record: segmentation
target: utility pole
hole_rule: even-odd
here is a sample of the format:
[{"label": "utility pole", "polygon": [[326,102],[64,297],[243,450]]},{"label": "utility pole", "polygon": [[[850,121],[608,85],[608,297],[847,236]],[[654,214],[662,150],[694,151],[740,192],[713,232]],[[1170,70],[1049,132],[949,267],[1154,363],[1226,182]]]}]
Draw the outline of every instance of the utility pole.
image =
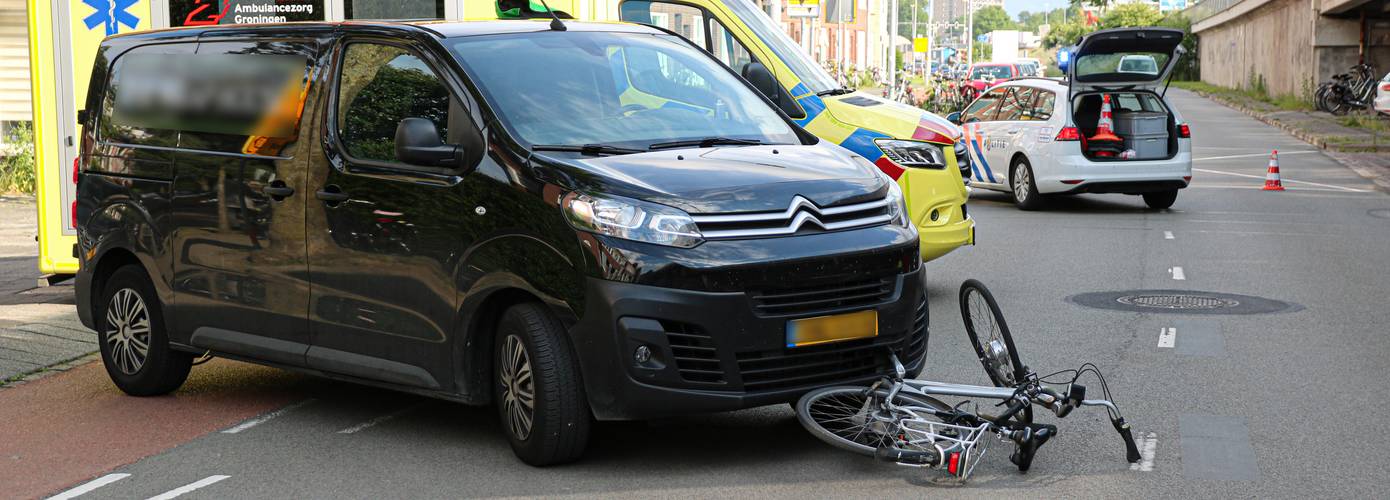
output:
[{"label": "utility pole", "polygon": [[917,27],[918,29],[918,13],[920,10],[920,0],[913,0],[912,30],[912,50],[909,52],[913,55],[911,59],[914,65],[915,65],[917,58],[915,50],[915,41],[918,37]]},{"label": "utility pole", "polygon": [[891,7],[890,32],[890,39],[888,55],[889,61],[885,69],[889,79],[889,94],[890,98],[897,95],[897,47],[899,11],[899,7],[898,0],[890,0]]},{"label": "utility pole", "polygon": [[974,0],[966,0],[966,5],[968,16],[966,31],[967,55],[967,62],[969,65],[973,65],[973,48],[975,37],[973,30]]}]

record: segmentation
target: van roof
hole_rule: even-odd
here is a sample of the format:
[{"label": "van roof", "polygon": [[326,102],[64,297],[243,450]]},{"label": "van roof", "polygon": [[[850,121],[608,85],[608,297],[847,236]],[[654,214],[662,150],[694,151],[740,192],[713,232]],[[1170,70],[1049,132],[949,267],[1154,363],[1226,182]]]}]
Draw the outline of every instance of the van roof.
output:
[{"label": "van roof", "polygon": [[[142,31],[113,35],[107,39],[167,39],[196,38],[205,33],[233,32],[299,35],[328,31],[350,31],[380,29],[396,29],[430,34],[440,38],[445,38],[510,33],[548,31],[550,19],[543,19],[442,21],[436,20],[412,21],[390,21],[360,20],[333,22],[299,22],[181,27]],[[569,31],[598,32],[666,33],[659,29],[640,24],[617,22],[584,22],[566,19],[564,23]]]}]

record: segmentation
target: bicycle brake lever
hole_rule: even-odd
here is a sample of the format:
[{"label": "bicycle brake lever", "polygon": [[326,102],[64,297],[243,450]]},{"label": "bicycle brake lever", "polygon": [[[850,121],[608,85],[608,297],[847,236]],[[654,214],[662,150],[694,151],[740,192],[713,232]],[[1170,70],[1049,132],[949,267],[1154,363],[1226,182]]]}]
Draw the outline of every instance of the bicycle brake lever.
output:
[{"label": "bicycle brake lever", "polygon": [[1112,420],[1112,424],[1125,441],[1127,458],[1128,463],[1136,463],[1140,461],[1142,457],[1134,440],[1130,426],[1123,417]]}]

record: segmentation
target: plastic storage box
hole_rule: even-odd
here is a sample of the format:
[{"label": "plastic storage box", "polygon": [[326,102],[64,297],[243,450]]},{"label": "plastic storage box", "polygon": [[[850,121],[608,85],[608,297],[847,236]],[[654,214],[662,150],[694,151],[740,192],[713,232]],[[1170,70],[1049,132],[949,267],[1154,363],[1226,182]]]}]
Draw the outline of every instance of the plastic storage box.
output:
[{"label": "plastic storage box", "polygon": [[1120,134],[1124,141],[1126,149],[1133,149],[1136,153],[1134,160],[1156,160],[1168,157],[1168,134],[1165,132],[1156,134]]},{"label": "plastic storage box", "polygon": [[1136,111],[1114,112],[1113,117],[1115,133],[1120,136],[1133,135],[1167,134],[1168,130],[1168,113],[1160,112]]}]

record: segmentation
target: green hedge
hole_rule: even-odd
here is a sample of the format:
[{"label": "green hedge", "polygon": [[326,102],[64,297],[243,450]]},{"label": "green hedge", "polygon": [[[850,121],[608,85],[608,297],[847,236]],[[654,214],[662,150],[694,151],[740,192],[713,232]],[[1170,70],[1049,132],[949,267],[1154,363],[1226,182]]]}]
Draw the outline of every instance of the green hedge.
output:
[{"label": "green hedge", "polygon": [[31,125],[26,122],[11,127],[5,141],[12,146],[6,157],[0,161],[0,193],[21,193],[34,195],[36,187],[36,178],[33,129]]}]

